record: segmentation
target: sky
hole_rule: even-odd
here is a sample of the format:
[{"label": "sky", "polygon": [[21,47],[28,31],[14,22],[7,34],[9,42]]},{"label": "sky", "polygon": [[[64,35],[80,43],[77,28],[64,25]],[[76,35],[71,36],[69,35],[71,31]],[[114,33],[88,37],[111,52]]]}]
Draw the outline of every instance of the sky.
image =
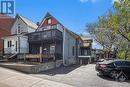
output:
[{"label": "sky", "polygon": [[[35,22],[41,22],[43,18],[46,14],[48,12],[49,12],[57,19],[66,27],[74,32],[78,34],[85,32],[85,25],[89,23],[91,23],[97,20],[98,16],[101,16],[105,14],[112,6],[114,1],[118,1],[116,0],[15,0],[15,13],[21,14],[21,15],[26,17],[30,19]],[[93,48],[97,47],[97,45],[95,42]]]}]

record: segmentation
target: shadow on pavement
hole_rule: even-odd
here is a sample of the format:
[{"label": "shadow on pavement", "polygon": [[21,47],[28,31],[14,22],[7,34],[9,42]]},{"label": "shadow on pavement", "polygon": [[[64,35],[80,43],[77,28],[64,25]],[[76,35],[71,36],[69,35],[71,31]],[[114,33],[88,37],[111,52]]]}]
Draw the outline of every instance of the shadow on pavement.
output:
[{"label": "shadow on pavement", "polygon": [[105,80],[113,81],[117,81],[116,80],[109,77],[110,76],[98,75],[98,74],[96,75]]},{"label": "shadow on pavement", "polygon": [[[97,74],[97,76],[98,76],[103,79],[105,80],[112,81],[121,82],[115,79],[112,79],[112,78],[108,76],[100,75]],[[130,83],[130,80],[126,80],[125,82]]]},{"label": "shadow on pavement", "polygon": [[39,74],[43,74],[53,76],[57,74],[66,74],[78,68],[79,67],[81,66],[78,65],[73,65],[69,66],[61,66],[61,67],[49,70],[38,73]]}]

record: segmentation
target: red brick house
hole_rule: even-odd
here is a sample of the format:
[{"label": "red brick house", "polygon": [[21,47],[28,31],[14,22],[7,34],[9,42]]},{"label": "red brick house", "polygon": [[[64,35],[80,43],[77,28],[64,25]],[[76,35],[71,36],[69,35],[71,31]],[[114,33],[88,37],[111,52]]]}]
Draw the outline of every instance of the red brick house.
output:
[{"label": "red brick house", "polygon": [[0,14],[0,50],[1,52],[3,49],[3,40],[1,38],[2,37],[12,34],[10,32],[10,30],[14,20],[14,18],[6,15],[4,14]]}]

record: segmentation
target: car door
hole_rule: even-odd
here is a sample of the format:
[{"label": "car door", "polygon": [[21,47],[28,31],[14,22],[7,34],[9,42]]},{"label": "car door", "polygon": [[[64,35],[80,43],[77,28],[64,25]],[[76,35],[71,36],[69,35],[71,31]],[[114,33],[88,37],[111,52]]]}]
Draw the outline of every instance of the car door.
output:
[{"label": "car door", "polygon": [[128,76],[126,77],[130,77],[130,61],[123,61],[123,72]]},{"label": "car door", "polygon": [[122,65],[122,61],[115,61],[114,63],[116,67],[115,66],[115,70],[120,71],[123,69],[124,69]]}]

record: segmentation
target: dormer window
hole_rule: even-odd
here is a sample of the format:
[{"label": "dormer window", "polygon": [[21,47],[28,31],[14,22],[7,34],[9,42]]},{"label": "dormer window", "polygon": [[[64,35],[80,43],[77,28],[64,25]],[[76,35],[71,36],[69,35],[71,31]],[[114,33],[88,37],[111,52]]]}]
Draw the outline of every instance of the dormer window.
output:
[{"label": "dormer window", "polygon": [[48,24],[51,24],[51,19],[49,17],[48,22]]}]

